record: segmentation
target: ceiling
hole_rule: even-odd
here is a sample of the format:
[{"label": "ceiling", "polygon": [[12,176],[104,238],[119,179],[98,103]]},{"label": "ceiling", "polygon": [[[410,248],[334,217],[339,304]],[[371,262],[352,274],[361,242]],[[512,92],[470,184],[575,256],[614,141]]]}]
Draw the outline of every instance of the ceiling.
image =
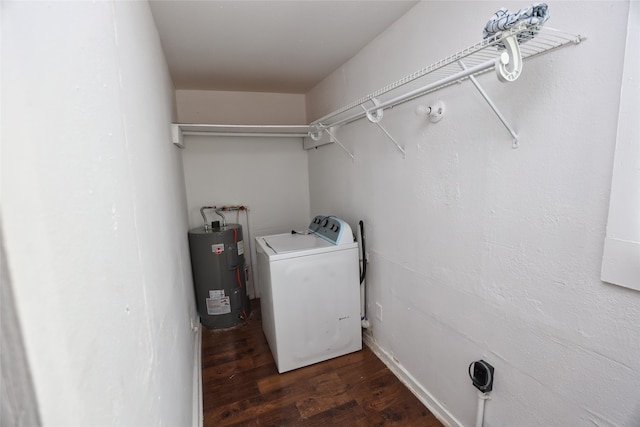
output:
[{"label": "ceiling", "polygon": [[151,9],[176,89],[188,89],[288,93],[305,93],[354,55],[418,2],[417,0],[284,0],[150,0]]}]

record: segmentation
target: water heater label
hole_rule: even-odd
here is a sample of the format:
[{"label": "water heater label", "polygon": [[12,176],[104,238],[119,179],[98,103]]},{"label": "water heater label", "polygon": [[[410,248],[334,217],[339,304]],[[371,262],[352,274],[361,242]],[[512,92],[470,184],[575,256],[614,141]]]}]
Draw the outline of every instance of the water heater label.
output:
[{"label": "water heater label", "polygon": [[244,244],[242,240],[237,243],[237,247],[238,255],[243,255],[244,253]]},{"label": "water heater label", "polygon": [[206,298],[207,312],[208,315],[221,315],[231,313],[231,306],[229,297],[225,297],[221,298]]},{"label": "water heater label", "polygon": [[225,297],[225,290],[209,290],[209,298],[213,299],[217,299]]},{"label": "water heater label", "polygon": [[220,254],[223,252],[224,252],[224,244],[214,244],[216,245],[212,245],[212,252],[219,255]]}]

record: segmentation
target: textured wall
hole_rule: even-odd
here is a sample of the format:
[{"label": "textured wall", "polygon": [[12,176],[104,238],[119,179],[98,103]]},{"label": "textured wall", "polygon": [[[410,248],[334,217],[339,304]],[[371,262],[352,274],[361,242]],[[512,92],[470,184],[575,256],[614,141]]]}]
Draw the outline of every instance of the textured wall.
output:
[{"label": "textured wall", "polygon": [[[469,81],[453,86],[387,111],[381,123],[407,150],[406,160],[376,126],[362,120],[340,129],[337,136],[355,155],[354,161],[334,144],[310,151],[311,212],[333,212],[355,225],[359,219],[365,220],[370,256],[367,305],[375,342],[416,385],[421,395],[451,424],[474,425],[477,398],[466,371],[470,362],[482,358],[496,367],[496,380],[491,400],[486,403],[485,426],[520,426],[639,425],[640,401],[637,396],[640,367],[640,293],[599,281],[615,142],[628,2],[550,2],[550,27],[588,36],[587,42],[527,61],[519,81],[501,84],[491,72],[478,80],[520,135],[520,149],[511,149],[511,137]],[[487,19],[503,2],[428,2],[421,3],[309,93],[306,107],[311,120],[479,41]],[[443,100],[447,115],[435,125],[414,115],[417,104]],[[382,321],[375,318],[375,303],[382,304]],[[508,5],[512,10],[527,5],[521,2]]]},{"label": "textured wall", "polygon": [[171,145],[170,124],[173,118],[173,88],[147,2],[2,2],[2,219],[10,274],[43,425],[192,425],[193,408],[193,369],[195,337],[190,326],[195,313],[187,244],[187,221],[179,151]]},{"label": "textured wall", "polygon": [[178,111],[178,121],[182,123],[213,124],[260,125],[283,125],[306,124],[305,103],[305,95],[291,94],[220,91],[190,90],[176,90],[176,100]]}]

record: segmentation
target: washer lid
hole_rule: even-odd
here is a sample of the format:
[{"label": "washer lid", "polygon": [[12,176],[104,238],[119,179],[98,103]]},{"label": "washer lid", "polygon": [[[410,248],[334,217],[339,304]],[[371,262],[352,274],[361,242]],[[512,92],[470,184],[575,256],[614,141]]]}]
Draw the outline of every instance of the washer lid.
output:
[{"label": "washer lid", "polygon": [[279,235],[273,235],[264,237],[264,241],[272,250],[278,254],[301,251],[326,248],[336,246],[314,234],[305,235],[299,234],[281,234]]}]

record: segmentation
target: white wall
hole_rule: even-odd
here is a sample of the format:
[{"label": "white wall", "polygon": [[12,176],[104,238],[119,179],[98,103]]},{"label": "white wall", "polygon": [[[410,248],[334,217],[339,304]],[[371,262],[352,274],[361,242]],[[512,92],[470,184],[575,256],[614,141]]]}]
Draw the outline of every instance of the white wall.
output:
[{"label": "white wall", "polygon": [[[247,287],[252,297],[260,296],[258,286],[253,281],[253,273],[257,268],[253,238],[257,236],[287,232],[292,228],[305,229],[310,220],[309,201],[308,163],[307,153],[302,149],[302,138],[239,137],[185,136],[185,147],[182,152],[190,228],[201,227],[204,223],[199,209],[204,206],[243,205],[249,207],[249,228],[244,213],[240,216],[245,242],[250,244],[251,256],[246,263],[251,265]],[[305,124],[305,95],[203,91],[186,91],[178,90],[176,94],[179,122],[185,123],[230,124]],[[221,219],[210,210],[206,215],[210,221]],[[237,217],[235,213],[226,216],[228,222],[236,222]]]},{"label": "white wall", "polygon": [[178,120],[182,123],[256,125],[283,125],[306,124],[305,96],[301,94],[293,94],[250,92],[187,90],[176,90],[176,100],[178,108]]},{"label": "white wall", "polygon": [[640,107],[640,47],[640,2],[635,1],[630,3],[620,106],[618,118],[617,139],[612,176],[611,192],[601,277],[603,281],[635,289],[640,291],[640,216],[640,122],[636,121]]},{"label": "white wall", "polygon": [[147,2],[2,2],[2,222],[10,272],[43,425],[192,425],[195,334],[191,330],[191,319],[196,319],[187,245],[187,221],[180,153],[171,143],[170,124],[174,118],[173,88]]},{"label": "white wall", "polygon": [[[550,2],[550,27],[589,36],[586,42],[527,61],[521,78],[510,84],[499,83],[493,73],[478,79],[520,135],[520,149],[512,149],[510,136],[469,81],[387,111],[381,124],[407,148],[406,160],[378,128],[363,119],[338,130],[338,137],[355,155],[354,161],[334,144],[310,151],[311,212],[330,212],[345,218],[354,226],[360,218],[365,221],[370,262],[368,273],[368,312],[373,314],[375,302],[383,306],[382,322],[371,315],[373,340],[415,386],[424,400],[450,424],[474,425],[477,397],[466,370],[471,360],[485,359],[496,368],[494,389],[485,413],[486,426],[564,426],[597,425],[629,426],[640,424],[640,402],[636,388],[640,378],[640,293],[601,282],[600,272],[615,142],[628,2]],[[420,3],[372,43],[309,93],[306,107],[311,120],[479,41],[486,21],[504,2],[426,2]],[[444,100],[447,115],[436,125],[419,118],[413,112],[417,104]],[[513,11],[528,3],[512,2],[508,5]]]}]

